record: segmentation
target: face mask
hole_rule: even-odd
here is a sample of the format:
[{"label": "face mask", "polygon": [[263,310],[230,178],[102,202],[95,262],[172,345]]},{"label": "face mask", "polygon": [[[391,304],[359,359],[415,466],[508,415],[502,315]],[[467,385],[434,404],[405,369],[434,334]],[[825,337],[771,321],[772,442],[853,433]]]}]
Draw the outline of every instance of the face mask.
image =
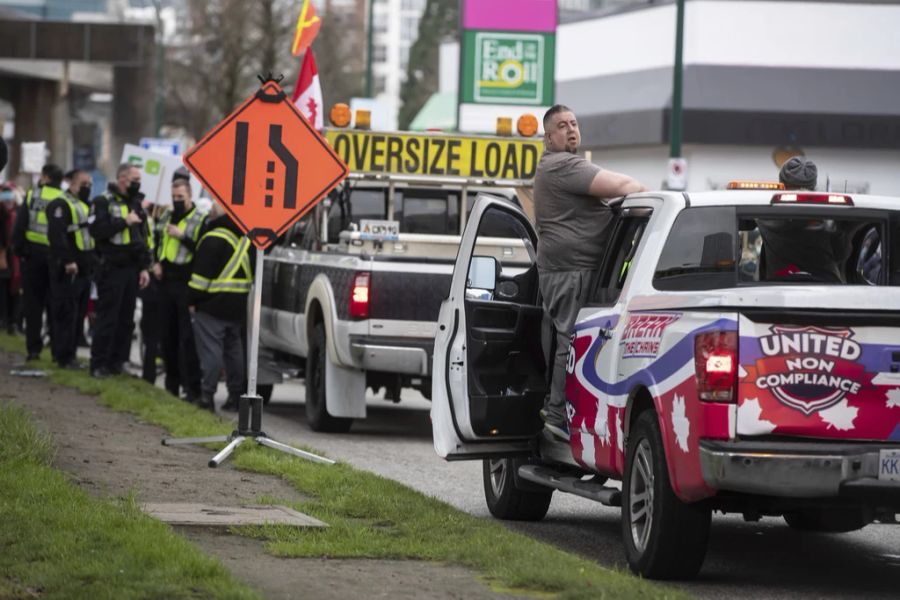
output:
[{"label": "face mask", "polygon": [[185,202],[182,200],[173,200],[173,208],[175,212],[182,213],[185,211]]},{"label": "face mask", "polygon": [[136,195],[140,191],[141,183],[138,181],[133,181],[128,185],[127,190],[128,194],[132,196]]},{"label": "face mask", "polygon": [[90,186],[82,186],[78,192],[78,196],[81,201],[86,203],[90,200],[91,188]]}]

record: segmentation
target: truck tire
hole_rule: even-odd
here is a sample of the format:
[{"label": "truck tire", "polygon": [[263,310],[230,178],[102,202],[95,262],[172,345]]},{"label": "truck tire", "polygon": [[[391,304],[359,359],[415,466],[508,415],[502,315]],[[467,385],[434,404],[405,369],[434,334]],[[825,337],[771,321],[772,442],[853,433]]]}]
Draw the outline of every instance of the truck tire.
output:
[{"label": "truck tire", "polygon": [[806,509],[788,512],[784,514],[784,519],[791,528],[799,531],[810,532],[835,533],[845,533],[860,530],[870,522],[866,518],[865,511],[861,509],[823,509]]},{"label": "truck tire", "polygon": [[268,405],[271,399],[273,392],[274,384],[257,384],[257,393],[262,399],[264,405]]},{"label": "truck tire", "polygon": [[633,572],[650,579],[687,579],[696,576],[702,566],[707,546],[711,515],[710,508],[704,504],[686,504],[673,493],[668,473],[663,442],[656,414],[651,410],[645,410],[638,417],[629,434],[622,488],[622,534],[628,562]]},{"label": "truck tire", "polygon": [[520,465],[525,464],[524,459],[508,458],[483,460],[483,483],[486,502],[490,512],[494,517],[505,520],[536,521],[541,520],[547,513],[552,498],[553,490],[548,488],[546,492],[542,491],[523,491],[516,487],[515,474]]},{"label": "truck tire", "polygon": [[327,413],[326,402],[326,370],[327,352],[325,328],[323,323],[317,323],[315,327],[309,345],[307,360],[305,384],[305,409],[308,425],[313,431],[335,433],[346,433],[350,428],[353,422],[352,418],[335,417]]}]

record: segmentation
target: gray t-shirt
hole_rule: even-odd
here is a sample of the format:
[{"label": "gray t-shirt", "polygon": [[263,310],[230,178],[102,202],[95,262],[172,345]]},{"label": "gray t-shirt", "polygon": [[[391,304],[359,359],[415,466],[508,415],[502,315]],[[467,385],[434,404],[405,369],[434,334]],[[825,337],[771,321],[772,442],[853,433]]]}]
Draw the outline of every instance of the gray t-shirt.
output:
[{"label": "gray t-shirt", "polygon": [[587,194],[593,179],[601,168],[577,155],[566,152],[545,152],[540,159],[534,182],[534,196],[537,231],[539,236],[537,265],[540,269],[556,271],[589,270],[599,268],[608,236],[608,229],[613,217],[612,211],[602,199]]}]

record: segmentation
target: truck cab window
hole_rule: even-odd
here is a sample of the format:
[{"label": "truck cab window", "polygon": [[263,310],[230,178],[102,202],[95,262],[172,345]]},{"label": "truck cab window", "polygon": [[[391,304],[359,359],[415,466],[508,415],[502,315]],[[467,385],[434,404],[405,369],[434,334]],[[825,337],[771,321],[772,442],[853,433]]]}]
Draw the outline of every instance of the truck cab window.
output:
[{"label": "truck cab window", "polygon": [[886,228],[886,224],[877,220],[837,218],[844,217],[833,208],[826,208],[782,215],[772,209],[763,215],[742,214],[739,223],[741,248],[739,274],[741,283],[764,283],[769,284],[810,283],[832,285],[878,285],[883,283],[882,275],[884,258],[881,246],[882,233]]},{"label": "truck cab window", "polygon": [[[467,291],[467,298],[485,300],[497,300],[509,302],[534,302],[537,297],[537,281],[535,241],[531,239],[528,229],[513,213],[492,206],[482,216],[477,233],[474,250],[469,269],[469,280],[481,286]],[[492,274],[488,264],[495,266]]]},{"label": "truck cab window", "polygon": [[612,241],[607,247],[605,259],[591,297],[590,305],[608,305],[613,304],[617,301],[631,268],[632,263],[650,216],[643,211],[637,215],[631,215],[625,214],[619,221],[615,228]]},{"label": "truck cab window", "polygon": [[[359,224],[362,219],[382,220],[386,218],[386,188],[369,188],[351,187],[344,191],[339,190],[331,195],[331,203],[328,219],[328,244],[338,243],[340,232],[348,229],[351,223]],[[342,199],[339,194],[345,194]]]},{"label": "truck cab window", "polygon": [[736,284],[735,259],[736,216],[734,207],[699,207],[685,209],[677,216],[662,251],[653,280],[654,287],[659,290],[703,290],[732,287]]},{"label": "truck cab window", "polygon": [[400,233],[451,235],[457,234],[459,221],[458,214],[459,192],[444,190],[424,190],[409,188],[402,191],[398,196],[395,207],[394,219],[400,223]]}]

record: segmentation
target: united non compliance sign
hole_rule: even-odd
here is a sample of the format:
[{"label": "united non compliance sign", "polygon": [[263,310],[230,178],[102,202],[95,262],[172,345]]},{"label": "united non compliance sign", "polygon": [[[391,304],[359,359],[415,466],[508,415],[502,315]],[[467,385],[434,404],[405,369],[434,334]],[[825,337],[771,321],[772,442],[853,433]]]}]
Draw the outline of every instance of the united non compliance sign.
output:
[{"label": "united non compliance sign", "polygon": [[275,82],[269,81],[220,123],[185,155],[184,162],[216,199],[230,214],[258,248],[265,248],[317,203],[347,176],[347,167],[320,135],[298,111]]},{"label": "united non compliance sign", "polygon": [[466,103],[489,103],[545,106],[553,103],[554,91],[555,33],[480,31],[463,31],[463,46],[462,101]]},{"label": "united non compliance sign", "polygon": [[385,173],[409,175],[446,176],[510,180],[529,180],[533,178],[543,147],[541,139],[510,138],[393,133],[382,133],[337,129],[328,129],[324,136],[351,171],[363,173]]}]

